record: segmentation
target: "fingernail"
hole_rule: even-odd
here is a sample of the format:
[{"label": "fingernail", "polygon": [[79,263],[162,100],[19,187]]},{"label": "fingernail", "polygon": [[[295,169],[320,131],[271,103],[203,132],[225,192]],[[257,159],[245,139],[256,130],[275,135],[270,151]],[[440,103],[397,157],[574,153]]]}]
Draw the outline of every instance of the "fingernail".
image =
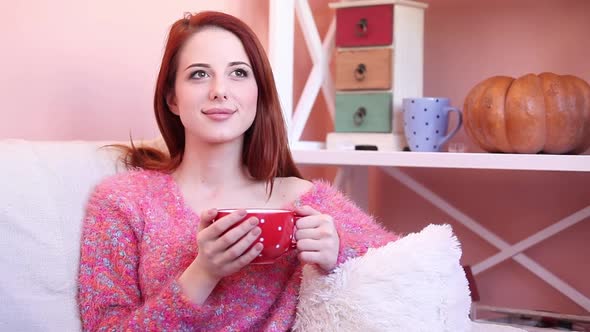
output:
[{"label": "fingernail", "polygon": [[215,208],[211,208],[213,209],[209,209],[207,213],[211,216],[216,215],[216,211],[217,212]]},{"label": "fingernail", "polygon": [[257,227],[253,229],[252,234],[256,236],[260,234],[261,233],[261,229],[258,227]]},{"label": "fingernail", "polygon": [[247,211],[245,210],[238,210],[238,215],[241,216],[245,216],[247,213]]},{"label": "fingernail", "polygon": [[255,217],[249,220],[249,221],[251,225],[257,225],[259,221],[258,218]]}]

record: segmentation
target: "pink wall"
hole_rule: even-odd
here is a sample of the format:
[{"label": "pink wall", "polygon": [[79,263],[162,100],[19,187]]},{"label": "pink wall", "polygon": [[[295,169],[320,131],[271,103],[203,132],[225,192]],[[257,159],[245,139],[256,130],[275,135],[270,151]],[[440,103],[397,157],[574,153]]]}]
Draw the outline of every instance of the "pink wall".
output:
[{"label": "pink wall", "polygon": [[[529,73],[539,73],[547,71],[563,74],[572,74],[590,82],[590,45],[587,41],[590,30],[590,2],[582,0],[507,0],[487,1],[453,0],[426,0],[430,5],[426,16],[425,55],[425,94],[448,96],[460,108],[469,89],[485,78],[496,75],[504,75],[516,77]],[[467,143],[469,151],[480,151],[461,131],[454,140]]]},{"label": "pink wall", "polygon": [[[0,42],[8,52],[0,53],[0,95],[3,101],[3,116],[0,125],[0,138],[15,137],[34,139],[127,139],[130,129],[135,137],[151,137],[156,135],[151,105],[154,82],[168,26],[184,12],[205,9],[224,9],[241,17],[254,27],[263,42],[267,37],[267,0],[252,0],[247,3],[235,1],[177,1],[169,3],[109,0],[93,3],[64,0],[55,1],[50,5],[38,0],[33,3],[1,3],[0,13],[8,13],[0,23]],[[429,0],[425,30],[425,95],[447,95],[460,107],[469,88],[482,79],[495,74],[518,75],[528,72],[550,71],[575,74],[590,82],[590,46],[588,42],[590,2],[583,0],[500,0],[496,1],[448,0]],[[590,203],[590,175],[583,173],[424,169],[403,170],[512,244]],[[474,264],[497,251],[446,215],[376,169],[371,169],[370,212],[394,231],[404,233],[417,231],[429,223],[451,222],[463,246],[463,264]],[[583,310],[513,262],[506,262],[476,277],[484,303],[489,304],[584,314]],[[590,235],[590,222],[585,221],[526,251],[528,255],[590,297],[590,263],[582,253],[588,252],[587,240]],[[321,140],[332,127],[320,96],[312,113],[311,125],[304,132],[304,138]],[[299,96],[311,65],[298,26],[294,96]],[[332,14],[325,0],[310,0],[320,32],[324,35]],[[306,176],[332,178],[336,169],[331,167],[304,167]],[[477,150],[461,130],[454,141],[467,143],[469,151]]]},{"label": "pink wall", "polygon": [[96,1],[79,1],[71,0],[45,1],[2,2],[0,26],[0,42],[3,47],[0,53],[0,93],[3,115],[0,124],[0,138],[59,139],[128,139],[130,131],[136,138],[150,138],[158,134],[153,115],[152,106],[153,91],[167,31],[170,25],[185,12],[209,9],[238,14],[239,2],[230,0],[218,1],[118,1],[114,0]]}]

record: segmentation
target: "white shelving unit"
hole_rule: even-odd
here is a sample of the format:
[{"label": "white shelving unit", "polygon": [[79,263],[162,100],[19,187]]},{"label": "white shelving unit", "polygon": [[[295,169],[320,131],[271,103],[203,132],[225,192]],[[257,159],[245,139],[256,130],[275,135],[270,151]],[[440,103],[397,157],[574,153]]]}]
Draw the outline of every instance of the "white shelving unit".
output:
[{"label": "white shelving unit", "polygon": [[[296,164],[304,165],[327,165],[340,166],[334,184],[342,189],[362,208],[368,208],[368,166],[381,167],[384,172],[441,210],[498,249],[497,253],[474,265],[471,272],[476,275],[508,259],[514,260],[586,310],[590,312],[590,298],[583,294],[523,253],[527,249],[564,230],[590,217],[590,204],[566,217],[514,244],[508,243],[419,182],[406,174],[400,167],[460,168],[467,169],[490,169],[524,171],[590,172],[590,155],[541,155],[476,153],[347,151],[326,150],[324,142],[301,142],[300,138],[317,95],[322,92],[328,105],[328,111],[334,120],[334,90],[330,72],[328,59],[334,48],[335,21],[331,22],[325,40],[321,40],[315,24],[308,0],[269,0],[270,29],[269,52],[289,132],[290,142]],[[294,36],[295,17],[300,22],[305,41],[313,62],[313,66],[300,99],[294,104],[292,91]],[[396,0],[400,3],[415,3],[407,0]],[[381,2],[370,0],[376,4]]]},{"label": "white shelving unit", "polygon": [[590,172],[590,155],[544,155],[477,153],[424,152],[394,152],[326,150],[322,149],[308,150],[294,149],[293,153],[296,163],[301,164],[347,166],[373,166],[396,167],[424,167],[447,168],[488,169],[517,170],[552,171]]}]

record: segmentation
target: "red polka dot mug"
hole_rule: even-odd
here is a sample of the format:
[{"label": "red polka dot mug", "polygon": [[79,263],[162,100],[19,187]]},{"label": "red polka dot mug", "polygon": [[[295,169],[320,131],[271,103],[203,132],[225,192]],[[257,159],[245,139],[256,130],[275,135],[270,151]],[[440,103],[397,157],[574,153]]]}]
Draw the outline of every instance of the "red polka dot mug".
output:
[{"label": "red polka dot mug", "polygon": [[[263,248],[258,257],[253,260],[251,264],[271,264],[279,257],[288,251],[296,248],[296,242],[294,233],[296,220],[300,218],[294,211],[283,209],[246,208],[247,215],[242,220],[246,220],[251,217],[255,217],[259,219],[258,227],[262,230],[259,236],[252,246],[259,242],[263,244]],[[217,220],[237,210],[238,209],[219,209],[215,220]],[[239,225],[238,221],[233,227]]]}]

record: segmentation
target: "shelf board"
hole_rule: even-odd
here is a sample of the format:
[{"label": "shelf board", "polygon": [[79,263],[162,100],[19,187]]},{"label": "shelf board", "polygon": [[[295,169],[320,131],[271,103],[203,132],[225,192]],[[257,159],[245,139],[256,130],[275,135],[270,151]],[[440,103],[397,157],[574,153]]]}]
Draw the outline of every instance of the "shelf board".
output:
[{"label": "shelf board", "polygon": [[292,149],[293,156],[297,164],[307,165],[374,166],[419,167],[442,168],[489,169],[516,170],[563,171],[590,172],[590,155],[555,155],[531,154],[472,153],[430,152],[407,152],[393,151],[389,152],[369,151],[336,150],[318,149],[310,150]]}]

